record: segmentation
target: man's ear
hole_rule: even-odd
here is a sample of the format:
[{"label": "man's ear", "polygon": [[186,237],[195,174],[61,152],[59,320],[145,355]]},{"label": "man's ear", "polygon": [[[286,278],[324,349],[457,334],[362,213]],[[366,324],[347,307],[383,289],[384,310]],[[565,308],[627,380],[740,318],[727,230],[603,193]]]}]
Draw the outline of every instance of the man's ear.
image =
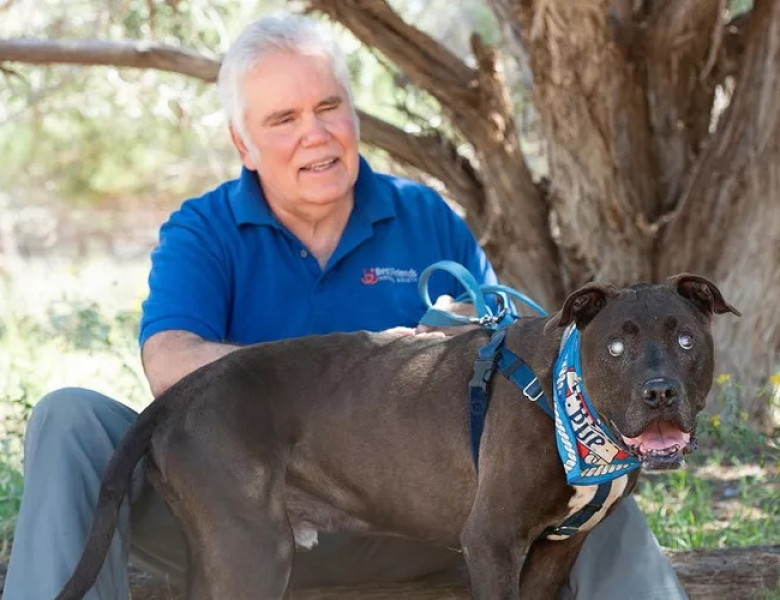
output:
[{"label": "man's ear", "polygon": [[231,139],[240,156],[243,165],[248,169],[252,171],[257,171],[257,166],[252,155],[240,134],[236,130],[232,122],[229,125],[229,130]]},{"label": "man's ear", "polygon": [[618,289],[609,284],[597,283],[589,283],[570,294],[558,314],[554,316],[549,325],[564,327],[575,321],[578,330],[584,328],[607,303],[609,299],[616,297],[619,293]]},{"label": "man's ear", "polygon": [[686,273],[681,273],[667,278],[667,284],[682,296],[688,300],[702,312],[709,317],[715,314],[730,312],[737,316],[741,316],[740,312],[733,306],[726,302],[722,294],[716,285],[705,277]]}]

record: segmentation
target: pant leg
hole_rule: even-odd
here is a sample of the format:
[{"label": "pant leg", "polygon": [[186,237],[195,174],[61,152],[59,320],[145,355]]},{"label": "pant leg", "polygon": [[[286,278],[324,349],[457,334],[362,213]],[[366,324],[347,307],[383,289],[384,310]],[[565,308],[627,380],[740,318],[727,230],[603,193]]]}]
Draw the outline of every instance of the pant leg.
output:
[{"label": "pant leg", "polygon": [[684,600],[687,596],[679,582],[669,559],[665,556],[633,497],[628,497],[623,500],[615,510],[589,533],[571,573],[569,584],[561,597],[566,599],[575,598],[585,600]]},{"label": "pant leg", "polygon": [[[102,473],[122,435],[138,415],[133,410],[97,392],[78,388],[66,388],[48,394],[35,406],[26,430],[24,464],[24,489],[4,591],[4,600],[52,600],[69,577],[82,552],[96,503]],[[119,600],[128,598],[126,567],[129,539],[128,532],[129,512],[126,502],[120,511],[119,524],[104,565],[93,589],[85,598],[89,600]]]}]

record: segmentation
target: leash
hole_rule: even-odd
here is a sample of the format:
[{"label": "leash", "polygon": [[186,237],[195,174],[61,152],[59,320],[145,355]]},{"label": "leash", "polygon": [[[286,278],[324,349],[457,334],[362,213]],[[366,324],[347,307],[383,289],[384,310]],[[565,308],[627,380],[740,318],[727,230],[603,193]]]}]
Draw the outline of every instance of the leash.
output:
[{"label": "leash", "polygon": [[[520,317],[510,299],[510,297],[528,306],[541,316],[548,316],[543,308],[529,297],[516,290],[503,285],[479,284],[471,273],[460,264],[449,260],[443,260],[430,265],[421,273],[418,284],[418,290],[428,309],[418,323],[433,327],[447,327],[472,324],[476,324],[489,329],[495,329],[502,325],[507,325]],[[455,302],[468,302],[474,306],[476,316],[470,317],[456,314],[435,308],[429,293],[428,285],[431,275],[437,271],[442,271],[450,274],[465,288],[465,292],[456,298]],[[485,296],[495,296],[499,305],[498,311],[486,300]]]}]

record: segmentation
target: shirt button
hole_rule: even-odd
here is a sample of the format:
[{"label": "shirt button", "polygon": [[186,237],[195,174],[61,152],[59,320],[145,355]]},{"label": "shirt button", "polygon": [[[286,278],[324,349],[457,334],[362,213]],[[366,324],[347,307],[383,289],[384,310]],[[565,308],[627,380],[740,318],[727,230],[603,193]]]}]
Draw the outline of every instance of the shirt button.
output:
[{"label": "shirt button", "polygon": [[301,249],[299,252],[300,257],[303,258],[307,258],[308,256],[308,251],[305,249]]}]

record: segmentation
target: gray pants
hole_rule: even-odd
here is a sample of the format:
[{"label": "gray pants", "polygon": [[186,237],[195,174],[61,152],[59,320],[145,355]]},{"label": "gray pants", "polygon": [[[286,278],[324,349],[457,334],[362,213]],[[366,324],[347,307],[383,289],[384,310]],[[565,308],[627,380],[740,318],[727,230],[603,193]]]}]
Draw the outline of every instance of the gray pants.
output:
[{"label": "gray pants", "polygon": [[[127,407],[93,391],[71,388],[50,393],[35,407],[25,437],[25,487],[6,580],[4,600],[52,600],[68,578],[81,553],[97,497],[101,475],[117,443],[138,414]],[[564,596],[570,598],[602,600],[679,599],[686,597],[667,558],[663,554],[633,499],[627,500],[590,534],[576,563]],[[401,581],[430,576],[463,566],[460,553],[393,538],[333,534],[320,536],[320,544],[313,549],[296,554],[293,584],[302,586]],[[125,504],[120,512],[119,526],[94,589],[85,597],[89,600],[123,600],[128,598],[127,565],[129,555],[139,564],[170,579],[171,585],[182,586],[187,552],[183,536],[169,510],[144,480],[142,467],[134,473],[131,505]]]}]

